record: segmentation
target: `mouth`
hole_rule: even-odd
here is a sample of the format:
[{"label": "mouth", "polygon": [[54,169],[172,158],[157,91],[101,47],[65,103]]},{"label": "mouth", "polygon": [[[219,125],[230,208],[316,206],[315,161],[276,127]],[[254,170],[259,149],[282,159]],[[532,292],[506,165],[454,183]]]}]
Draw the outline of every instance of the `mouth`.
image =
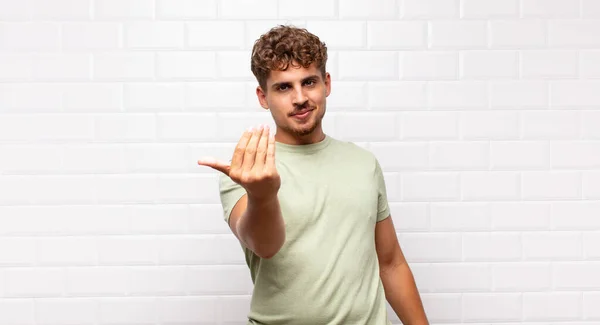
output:
[{"label": "mouth", "polygon": [[308,117],[314,109],[304,109],[302,110],[297,112],[293,114],[292,113],[292,117],[296,118],[297,119],[304,119]]}]

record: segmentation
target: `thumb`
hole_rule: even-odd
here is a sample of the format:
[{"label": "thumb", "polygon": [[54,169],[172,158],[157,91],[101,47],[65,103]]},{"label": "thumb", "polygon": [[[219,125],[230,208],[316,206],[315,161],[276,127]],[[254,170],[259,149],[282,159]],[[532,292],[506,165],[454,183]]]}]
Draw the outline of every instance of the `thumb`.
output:
[{"label": "thumb", "polygon": [[209,157],[210,158],[202,158],[198,160],[198,164],[202,166],[205,166],[210,167],[223,173],[229,176],[230,166],[228,163],[225,163]]}]

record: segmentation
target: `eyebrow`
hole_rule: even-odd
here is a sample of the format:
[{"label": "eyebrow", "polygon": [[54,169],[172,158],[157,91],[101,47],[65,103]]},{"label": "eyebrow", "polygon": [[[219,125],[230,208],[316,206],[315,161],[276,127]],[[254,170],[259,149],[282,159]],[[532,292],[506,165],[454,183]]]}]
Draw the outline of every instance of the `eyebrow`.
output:
[{"label": "eyebrow", "polygon": [[[271,87],[272,89],[276,89],[282,85],[287,85],[291,84],[290,82],[282,81],[283,82],[278,82],[273,84]],[[317,79],[318,81],[318,75],[314,74],[316,75],[311,75],[304,78],[300,81],[303,83],[307,81],[313,79]]]}]

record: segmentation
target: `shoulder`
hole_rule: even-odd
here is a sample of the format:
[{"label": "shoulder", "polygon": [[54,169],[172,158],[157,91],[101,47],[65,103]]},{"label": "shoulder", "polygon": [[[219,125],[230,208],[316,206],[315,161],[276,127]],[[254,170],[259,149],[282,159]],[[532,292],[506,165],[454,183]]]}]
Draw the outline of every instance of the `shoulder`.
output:
[{"label": "shoulder", "polygon": [[377,158],[373,152],[372,152],[366,147],[353,142],[344,140],[334,139],[334,144],[332,152],[339,158],[345,161],[350,163],[355,166],[358,166],[364,170],[376,170],[381,169]]}]

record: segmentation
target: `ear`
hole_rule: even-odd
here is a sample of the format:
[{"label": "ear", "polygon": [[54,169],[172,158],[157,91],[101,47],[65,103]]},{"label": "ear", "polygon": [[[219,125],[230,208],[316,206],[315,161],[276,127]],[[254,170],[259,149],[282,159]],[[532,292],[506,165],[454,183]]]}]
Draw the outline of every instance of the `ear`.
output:
[{"label": "ear", "polygon": [[328,97],[330,95],[331,91],[331,78],[330,73],[327,72],[325,76],[325,80],[324,80],[326,87],[326,97]]},{"label": "ear", "polygon": [[266,94],[260,86],[257,86],[256,90],[256,94],[258,98],[260,104],[264,109],[268,110],[269,108],[266,98]]}]

